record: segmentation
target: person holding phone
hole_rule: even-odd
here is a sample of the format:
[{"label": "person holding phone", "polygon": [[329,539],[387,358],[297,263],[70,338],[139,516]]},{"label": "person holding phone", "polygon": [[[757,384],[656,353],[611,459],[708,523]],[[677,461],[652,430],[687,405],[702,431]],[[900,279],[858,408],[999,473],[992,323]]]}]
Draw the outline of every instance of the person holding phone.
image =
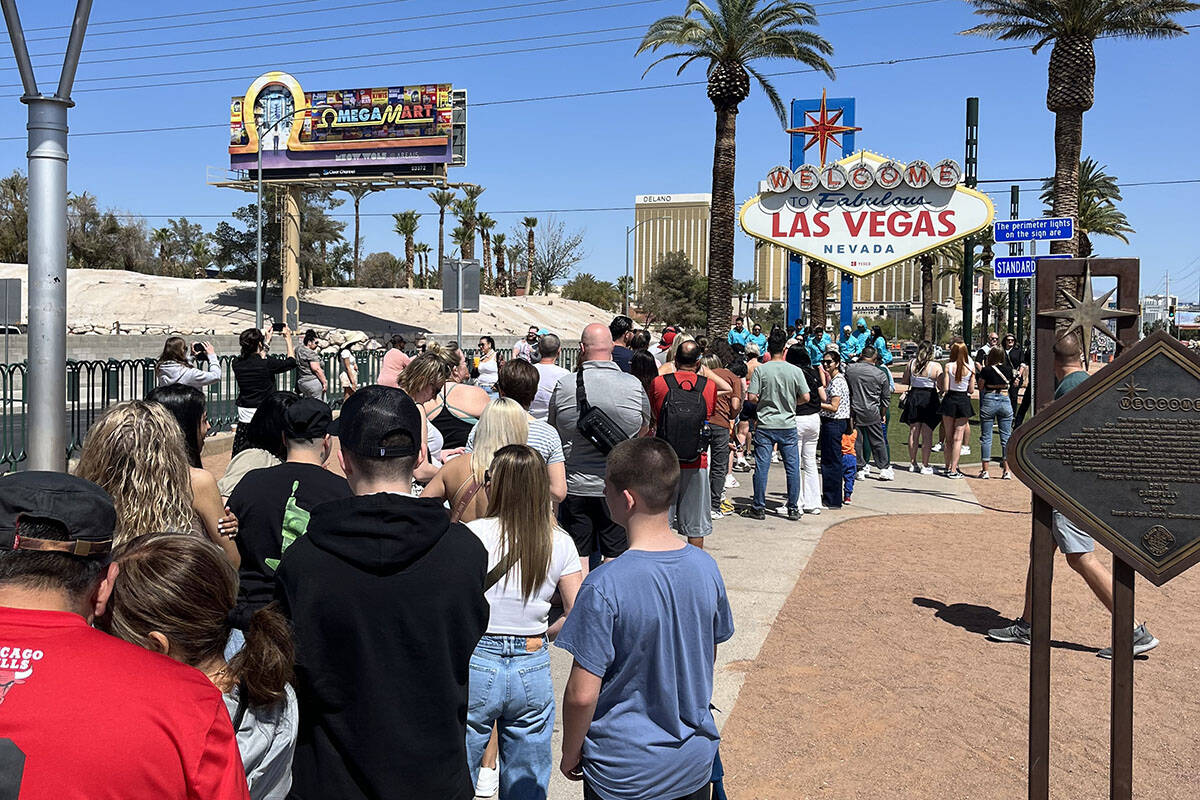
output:
[{"label": "person holding phone", "polygon": [[[266,334],[256,328],[250,328],[243,331],[239,338],[241,354],[233,363],[232,367],[238,388],[236,403],[238,419],[232,451],[234,456],[247,447],[246,426],[252,420],[257,409],[276,389],[274,376],[295,369],[297,365],[291,331],[280,323],[275,323]],[[286,358],[267,359],[267,353],[272,333],[277,330],[282,331],[286,345]]]},{"label": "person holding phone", "polygon": [[172,336],[167,339],[155,369],[157,387],[175,384],[181,384],[202,390],[207,386],[220,380],[220,364],[213,345],[209,342],[193,342],[191,348],[193,361],[189,361],[187,342],[182,337]]}]

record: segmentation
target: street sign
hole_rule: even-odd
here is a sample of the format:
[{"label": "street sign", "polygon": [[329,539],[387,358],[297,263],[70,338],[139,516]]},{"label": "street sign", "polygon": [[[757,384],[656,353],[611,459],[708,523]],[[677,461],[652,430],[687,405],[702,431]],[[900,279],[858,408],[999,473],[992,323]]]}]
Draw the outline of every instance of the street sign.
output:
[{"label": "street sign", "polygon": [[998,220],[993,222],[994,240],[997,244],[1004,243],[1035,240],[1068,240],[1073,238],[1074,219],[1067,217],[1060,218],[1049,217],[1036,219]]},{"label": "street sign", "polygon": [[999,257],[993,258],[994,277],[1000,279],[1034,278],[1036,274],[1036,263],[1037,259],[1060,258],[1071,258],[1069,254],[1057,254],[1053,255]]}]

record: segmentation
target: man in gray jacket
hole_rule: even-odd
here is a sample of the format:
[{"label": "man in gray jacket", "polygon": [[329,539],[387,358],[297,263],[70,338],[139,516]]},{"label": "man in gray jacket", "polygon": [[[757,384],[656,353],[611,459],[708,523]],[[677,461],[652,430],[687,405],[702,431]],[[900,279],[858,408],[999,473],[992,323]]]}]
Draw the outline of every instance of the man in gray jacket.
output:
[{"label": "man in gray jacket", "polygon": [[845,366],[845,376],[851,393],[851,409],[854,425],[860,432],[856,445],[859,479],[870,476],[870,466],[863,457],[863,437],[869,440],[874,463],[879,472],[879,480],[894,480],[894,473],[888,458],[888,449],[883,430],[883,419],[890,404],[891,382],[887,374],[878,366],[878,351],[868,344],[861,352],[860,361]]}]

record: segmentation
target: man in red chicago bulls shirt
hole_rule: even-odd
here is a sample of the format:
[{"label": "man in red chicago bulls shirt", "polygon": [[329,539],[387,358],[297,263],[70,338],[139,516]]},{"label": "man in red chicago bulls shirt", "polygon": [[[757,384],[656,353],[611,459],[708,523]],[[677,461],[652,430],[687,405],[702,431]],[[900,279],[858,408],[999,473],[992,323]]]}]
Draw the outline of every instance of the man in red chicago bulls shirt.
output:
[{"label": "man in red chicago bulls shirt", "polygon": [[116,513],[110,497],[95,484],[65,474],[27,472],[0,478],[0,800],[131,800],[135,798],[185,800],[248,800],[247,784],[228,712],[220,693],[203,672],[92,629],[91,622],[105,610],[117,568],[109,559]]}]

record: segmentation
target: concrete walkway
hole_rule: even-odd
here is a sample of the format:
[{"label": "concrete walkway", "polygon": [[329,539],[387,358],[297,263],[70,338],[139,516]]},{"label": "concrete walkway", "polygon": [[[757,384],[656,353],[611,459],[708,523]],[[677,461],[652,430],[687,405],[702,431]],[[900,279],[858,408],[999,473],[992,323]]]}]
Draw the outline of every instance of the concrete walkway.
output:
[{"label": "concrete walkway", "polygon": [[[859,518],[892,514],[948,514],[979,513],[980,507],[967,481],[915,474],[897,469],[895,481],[883,482],[872,479],[856,483],[852,505],[817,515],[806,515],[796,523],[768,512],[767,520],[760,522],[733,516],[714,522],[714,533],[708,538],[708,549],[721,567],[735,621],[735,637],[718,649],[713,702],[720,711],[716,721],[721,728],[736,702],[749,666],[755,660],[777,616],[825,532],[837,524]],[[552,800],[577,800],[583,795],[580,785],[564,779],[557,767],[561,751],[561,708],[557,709],[552,775],[549,796]],[[552,646],[552,670],[557,698],[560,702],[571,664],[570,654]],[[773,465],[768,483],[768,507],[784,503],[786,486],[782,464]],[[752,474],[735,473],[742,487],[730,490],[729,498],[738,506],[750,505]],[[852,527],[841,532],[852,536]]]}]

